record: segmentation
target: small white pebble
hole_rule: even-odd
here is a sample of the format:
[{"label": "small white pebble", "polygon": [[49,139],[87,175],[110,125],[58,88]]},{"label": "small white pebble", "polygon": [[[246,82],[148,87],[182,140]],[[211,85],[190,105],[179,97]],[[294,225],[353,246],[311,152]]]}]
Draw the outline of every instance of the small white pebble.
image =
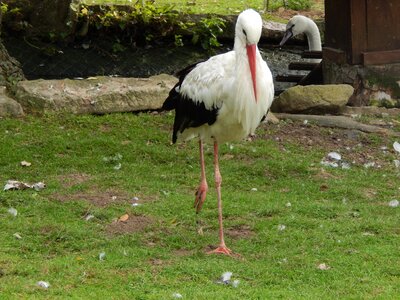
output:
[{"label": "small white pebble", "polygon": [[44,281],[38,281],[37,284],[38,286],[43,288],[47,289],[51,286],[50,285],[48,282]]},{"label": "small white pebble", "polygon": [[400,142],[399,144],[396,140],[393,144],[393,147],[396,152],[400,153]]},{"label": "small white pebble", "polygon": [[284,231],[286,229],[286,225],[280,224],[278,226],[278,230],[280,231]]},{"label": "small white pebble", "polygon": [[172,294],[172,297],[176,299],[180,299],[184,297],[179,293],[176,293],[176,292]]},{"label": "small white pebble", "polygon": [[8,213],[15,217],[17,216],[18,212],[15,208],[9,208],[8,211]]},{"label": "small white pebble", "polygon": [[99,260],[102,261],[104,260],[106,255],[105,252],[101,252],[99,255]]},{"label": "small white pebble", "polygon": [[94,215],[90,214],[86,216],[85,219],[87,221],[92,220],[90,219],[94,218]]},{"label": "small white pebble", "polygon": [[285,264],[288,262],[287,258],[284,258],[280,261],[277,262],[280,264],[286,263]]},{"label": "small white pebble", "polygon": [[42,182],[36,182],[38,183],[34,183],[32,186],[32,187],[35,191],[39,191],[43,190],[46,186],[46,184]]},{"label": "small white pebble", "polygon": [[235,279],[232,283],[232,287],[237,288],[240,282],[240,281],[236,279],[236,281]]},{"label": "small white pebble", "polygon": [[20,165],[24,167],[28,167],[32,165],[30,162],[26,161],[22,161],[21,160]]},{"label": "small white pebble", "polygon": [[140,203],[132,203],[131,206],[134,207],[141,205]]},{"label": "small white pebble", "polygon": [[308,120],[307,119],[303,121],[303,124],[306,125],[308,124]]},{"label": "small white pebble", "polygon": [[232,275],[232,272],[224,272],[222,275],[221,280],[223,283],[227,283],[229,282]]},{"label": "small white pebble", "polygon": [[329,270],[330,268],[330,266],[329,266],[324,263],[318,265],[318,269],[323,270]]},{"label": "small white pebble", "polygon": [[293,205],[289,202],[287,202],[285,206],[287,207],[291,207]]},{"label": "small white pebble", "polygon": [[251,191],[255,192],[259,190],[257,188],[253,188],[252,187]]},{"label": "small white pebble", "polygon": [[335,160],[340,161],[341,159],[341,155],[339,153],[335,152],[329,152],[327,156],[332,159]]},{"label": "small white pebble", "polygon": [[399,201],[397,200],[391,200],[388,205],[391,207],[398,207],[399,205]]},{"label": "small white pebble", "polygon": [[139,201],[139,198],[135,196],[135,197],[132,198],[132,201]]}]

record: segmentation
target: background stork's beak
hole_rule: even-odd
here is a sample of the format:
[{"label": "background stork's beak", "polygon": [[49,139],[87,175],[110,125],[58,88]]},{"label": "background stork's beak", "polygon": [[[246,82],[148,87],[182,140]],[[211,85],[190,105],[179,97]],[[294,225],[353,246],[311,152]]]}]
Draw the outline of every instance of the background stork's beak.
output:
[{"label": "background stork's beak", "polygon": [[257,102],[257,94],[256,75],[256,44],[246,45],[247,50],[247,54],[249,63],[252,80],[254,93],[256,102]]},{"label": "background stork's beak", "polygon": [[290,39],[293,35],[292,29],[290,28],[291,29],[287,29],[279,45],[280,47],[284,45],[286,42],[286,41]]}]

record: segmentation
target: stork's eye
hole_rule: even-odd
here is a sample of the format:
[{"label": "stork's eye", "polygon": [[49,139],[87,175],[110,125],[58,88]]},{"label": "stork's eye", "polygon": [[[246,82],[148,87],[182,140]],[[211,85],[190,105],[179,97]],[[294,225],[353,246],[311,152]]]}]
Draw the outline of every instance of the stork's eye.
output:
[{"label": "stork's eye", "polygon": [[246,31],[244,29],[242,30],[244,35],[247,37]]}]

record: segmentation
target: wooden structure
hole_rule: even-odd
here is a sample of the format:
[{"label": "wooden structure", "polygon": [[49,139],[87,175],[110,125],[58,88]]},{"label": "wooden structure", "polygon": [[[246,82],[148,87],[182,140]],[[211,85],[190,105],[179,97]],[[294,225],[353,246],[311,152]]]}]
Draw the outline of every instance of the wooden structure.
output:
[{"label": "wooden structure", "polygon": [[400,63],[400,0],[325,0],[325,46],[323,50],[323,58],[339,64],[362,65],[368,65]]},{"label": "wooden structure", "polygon": [[[292,75],[294,74],[286,75],[277,75],[275,80],[281,82],[290,82],[295,83],[301,85],[318,84],[322,84],[322,72],[320,63],[310,62],[291,62],[288,67],[289,70],[310,71],[307,75]],[[304,51],[301,56],[303,58],[322,59],[322,51]],[[283,91],[278,91],[277,95],[278,94]]]}]

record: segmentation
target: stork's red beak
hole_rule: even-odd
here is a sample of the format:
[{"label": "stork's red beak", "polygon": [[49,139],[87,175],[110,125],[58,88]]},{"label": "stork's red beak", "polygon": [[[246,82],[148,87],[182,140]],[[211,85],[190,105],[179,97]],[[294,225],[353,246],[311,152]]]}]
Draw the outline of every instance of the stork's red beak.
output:
[{"label": "stork's red beak", "polygon": [[247,54],[249,63],[252,80],[254,93],[256,102],[257,102],[257,93],[256,74],[256,44],[246,45],[247,50]]}]

